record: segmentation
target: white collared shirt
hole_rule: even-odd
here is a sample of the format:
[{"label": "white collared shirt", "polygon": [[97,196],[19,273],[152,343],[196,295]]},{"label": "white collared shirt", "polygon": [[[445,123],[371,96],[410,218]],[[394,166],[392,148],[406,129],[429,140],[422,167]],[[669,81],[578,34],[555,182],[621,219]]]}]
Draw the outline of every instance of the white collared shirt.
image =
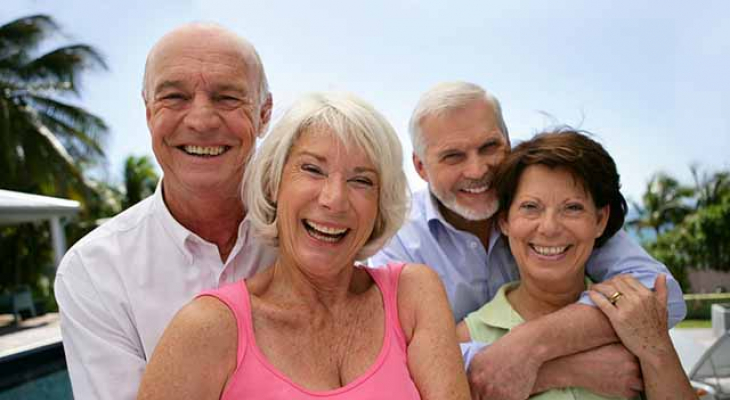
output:
[{"label": "white collared shirt", "polygon": [[144,369],[165,328],[178,310],[201,291],[218,287],[250,276],[275,262],[276,250],[253,239],[247,218],[240,224],[236,242],[226,262],[221,261],[217,246],[204,240],[178,223],[164,204],[160,184],[155,194],[105,223],[75,244],[63,258],[56,275],[55,293],[61,314],[61,326],[67,362],[75,400],[135,399]]}]

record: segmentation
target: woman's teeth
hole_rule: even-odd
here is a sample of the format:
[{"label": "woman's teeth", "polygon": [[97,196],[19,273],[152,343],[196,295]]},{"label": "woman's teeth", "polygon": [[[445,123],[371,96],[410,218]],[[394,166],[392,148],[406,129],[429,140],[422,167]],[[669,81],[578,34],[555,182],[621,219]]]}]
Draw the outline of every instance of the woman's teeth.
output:
[{"label": "woman's teeth", "polygon": [[569,247],[567,246],[553,247],[543,246],[531,245],[532,249],[536,252],[541,255],[549,256],[556,255],[563,253]]},{"label": "woman's teeth", "polygon": [[332,243],[336,242],[343,238],[349,229],[347,228],[334,228],[325,226],[308,220],[304,220],[305,227],[310,234],[317,239]]}]

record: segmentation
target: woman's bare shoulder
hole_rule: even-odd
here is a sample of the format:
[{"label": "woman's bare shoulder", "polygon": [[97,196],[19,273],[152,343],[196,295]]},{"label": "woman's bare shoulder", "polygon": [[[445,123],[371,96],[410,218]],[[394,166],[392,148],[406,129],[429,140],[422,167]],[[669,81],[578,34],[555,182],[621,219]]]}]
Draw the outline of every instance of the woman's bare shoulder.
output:
[{"label": "woman's bare shoulder", "polygon": [[181,309],[176,315],[164,333],[165,341],[176,341],[193,349],[197,346],[204,345],[206,351],[217,350],[222,353],[235,349],[237,335],[237,324],[235,316],[228,306],[216,297],[210,296],[201,296],[192,301]]}]

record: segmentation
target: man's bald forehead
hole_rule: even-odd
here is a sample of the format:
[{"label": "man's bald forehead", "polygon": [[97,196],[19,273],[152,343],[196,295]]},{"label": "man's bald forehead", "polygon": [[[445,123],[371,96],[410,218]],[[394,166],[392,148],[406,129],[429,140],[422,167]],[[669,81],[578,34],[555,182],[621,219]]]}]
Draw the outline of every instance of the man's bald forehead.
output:
[{"label": "man's bald forehead", "polygon": [[147,60],[148,63],[161,51],[167,47],[178,43],[197,44],[204,46],[211,40],[215,40],[221,42],[229,42],[231,51],[239,50],[243,57],[250,57],[255,55],[255,49],[250,43],[235,33],[219,25],[211,23],[193,23],[184,25],[173,30],[164,35],[153,47],[149,52]]},{"label": "man's bald forehead", "polygon": [[179,47],[196,48],[194,47],[209,48],[215,44],[238,56],[248,65],[252,65],[259,73],[258,79],[262,97],[268,95],[268,87],[262,64],[258,54],[252,44],[232,31],[213,23],[191,23],[179,27],[165,34],[151,49],[146,59],[143,83],[143,97],[147,98],[150,88],[151,73],[158,58],[169,49]]}]

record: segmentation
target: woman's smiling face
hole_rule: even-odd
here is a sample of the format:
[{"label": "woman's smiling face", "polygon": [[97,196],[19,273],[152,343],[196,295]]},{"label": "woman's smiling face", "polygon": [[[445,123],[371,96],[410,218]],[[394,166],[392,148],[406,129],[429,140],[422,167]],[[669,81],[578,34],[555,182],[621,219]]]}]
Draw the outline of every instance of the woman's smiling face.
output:
[{"label": "woman's smiling face", "polygon": [[373,164],[364,151],[354,146],[347,147],[327,128],[315,126],[307,129],[295,143],[285,164],[278,194],[277,215],[280,247],[283,254],[287,254],[298,266],[316,274],[323,273],[334,267],[350,267],[356,256],[370,237],[378,214],[379,188],[379,176]]},{"label": "woman's smiling face", "polygon": [[604,231],[609,214],[609,206],[597,209],[589,192],[584,189],[583,182],[578,181],[571,172],[563,168],[552,169],[543,165],[530,165],[522,172],[513,201],[509,208],[507,218],[500,220],[500,226],[504,234],[508,236],[510,247],[518,265],[522,279],[547,284],[552,283],[559,287],[561,282],[574,281],[578,275],[584,276],[584,266],[593,249],[595,241]]}]

